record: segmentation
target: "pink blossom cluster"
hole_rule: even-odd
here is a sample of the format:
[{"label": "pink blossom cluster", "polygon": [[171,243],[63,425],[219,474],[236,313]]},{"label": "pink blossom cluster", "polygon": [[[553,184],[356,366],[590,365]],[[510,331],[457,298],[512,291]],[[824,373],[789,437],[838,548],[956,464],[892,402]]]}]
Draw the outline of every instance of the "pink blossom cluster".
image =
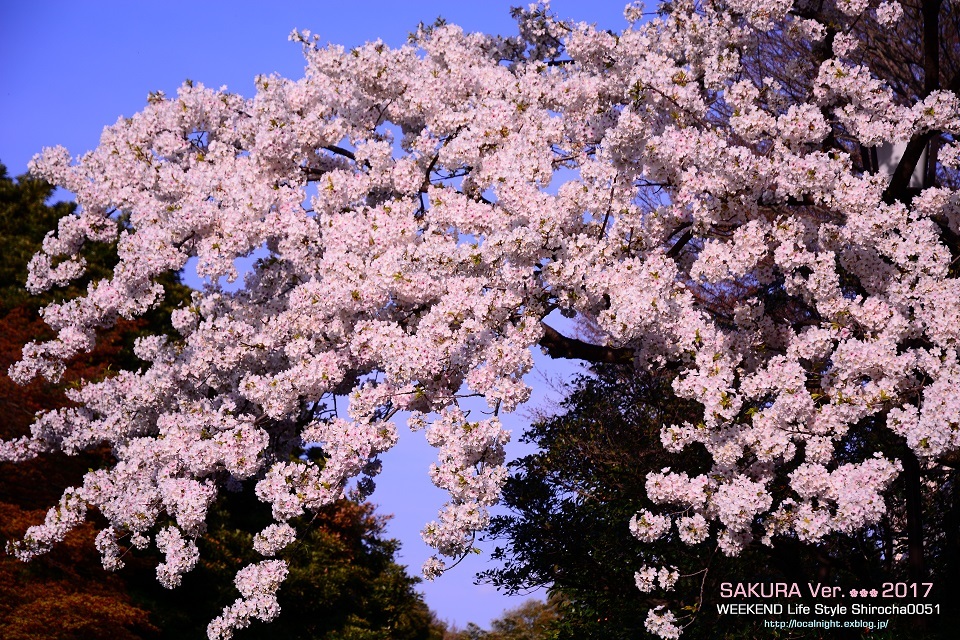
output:
[{"label": "pink blossom cluster", "polygon": [[[439,521],[429,522],[422,532],[422,537],[426,543],[447,557],[460,557],[473,550],[473,533],[486,527],[489,522],[488,508],[498,502],[501,488],[507,477],[504,446],[509,440],[510,433],[504,429],[497,417],[476,422],[469,421],[466,414],[458,408],[448,407],[440,412],[438,418],[431,423],[426,432],[427,440],[431,445],[439,448],[439,464],[431,464],[430,475],[435,486],[448,492],[451,499],[439,513]],[[434,556],[422,571],[427,578],[442,570],[441,559]],[[411,417],[411,426],[416,427],[424,418],[415,412]]]},{"label": "pink blossom cluster", "polygon": [[643,566],[635,575],[635,580],[639,590],[645,592],[650,592],[656,587],[659,582],[660,587],[667,591],[672,590],[679,577],[678,571],[674,568],[663,567],[659,569],[647,566]]},{"label": "pink blossom cluster", "polygon": [[[111,524],[97,541],[108,569],[119,566],[119,537],[141,548],[153,540],[167,556],[157,575],[170,586],[196,563],[196,541],[219,491],[251,482],[276,521],[255,537],[256,549],[269,557],[295,540],[291,519],[338,498],[353,478],[369,491],[382,455],[399,437],[392,419],[403,410],[439,451],[430,476],[451,498],[422,535],[439,552],[423,569],[432,578],[469,550],[503,484],[506,433],[496,416],[526,401],[533,348],[570,357],[544,320],[554,309],[595,326],[598,352],[629,357],[637,368],[673,368],[676,394],[703,407],[699,418],[662,428],[661,441],[670,452],[696,446],[710,453],[713,468],[698,476],[667,470],[648,476],[647,498],[674,511],[638,513],[629,527],[644,542],[674,534],[689,545],[713,538],[725,553],[735,554],[757,537],[814,540],[874,523],[884,514],[883,493],[901,467],[891,455],[844,462],[835,455],[850,435],[870,420],[900,437],[928,468],[960,448],[960,289],[944,234],[960,232],[960,199],[950,187],[929,187],[911,200],[883,197],[891,176],[863,171],[849,153],[825,144],[838,135],[866,148],[960,131],[960,99],[942,89],[907,104],[854,57],[860,49],[849,27],[866,11],[888,24],[903,13],[896,2],[838,1],[840,28],[825,59],[811,63],[812,86],[801,98],[775,79],[745,74],[741,57],[772,30],[804,52],[826,37],[827,25],[791,14],[792,3],[778,0],[678,1],[646,23],[637,4],[625,12],[632,25],[616,36],[583,23],[559,22],[541,5],[519,12],[520,36],[505,38],[468,33],[448,24],[420,30],[406,46],[321,47],[309,32],[294,33],[308,61],[304,78],[260,77],[252,99],[188,83],[175,96],[153,95],[143,111],[106,129],[98,148],[73,162],[64,148],[48,149],[33,162],[34,172],[77,194],[79,212],[64,219],[31,263],[29,287],[36,292],[77,279],[86,268],[79,252],[87,242],[117,241],[119,263],[110,277],[91,283],[85,294],[42,311],[56,338],[28,345],[10,373],[16,380],[57,379],[69,358],[94,347],[99,329],[154,308],[164,296],[156,278],[194,263],[208,284],[172,316],[178,336],[143,338],[136,347],[145,367],[86,382],[69,394],[75,406],[38,415],[30,435],[0,444],[0,460],[22,460],[50,451],[112,446],[116,465],[91,472],[13,550],[24,559],[46,550],[95,507]],[[242,597],[210,626],[211,638],[277,613],[274,594],[286,568],[269,559],[237,575]],[[668,639],[680,634],[673,613],[654,610],[646,628]],[[484,399],[493,418],[469,421],[462,398]],[[238,280],[237,258],[260,257],[237,289],[220,285]],[[955,171],[960,153],[954,142],[943,148],[941,169]],[[785,496],[771,490],[777,476],[790,478]],[[320,463],[293,453],[320,446]],[[637,584],[653,585],[645,569]],[[117,211],[129,222],[118,232]]]},{"label": "pink blossom cluster", "polygon": [[235,630],[248,627],[254,618],[268,623],[279,615],[280,609],[276,596],[276,592],[288,573],[286,561],[269,560],[247,566],[240,570],[236,576],[235,583],[242,596],[231,605],[225,608],[222,614],[210,623],[207,630],[208,636],[211,640],[229,640]]},{"label": "pink blossom cluster", "polygon": [[682,629],[675,624],[677,620],[676,616],[670,611],[665,609],[662,604],[649,611],[644,626],[651,633],[667,640],[674,640],[680,637]]},{"label": "pink blossom cluster", "polygon": [[199,558],[199,553],[194,540],[184,538],[179,530],[174,527],[166,527],[156,534],[156,544],[158,549],[165,554],[165,561],[157,566],[157,574],[159,582],[167,588],[177,587],[181,583],[182,575],[194,568]]}]

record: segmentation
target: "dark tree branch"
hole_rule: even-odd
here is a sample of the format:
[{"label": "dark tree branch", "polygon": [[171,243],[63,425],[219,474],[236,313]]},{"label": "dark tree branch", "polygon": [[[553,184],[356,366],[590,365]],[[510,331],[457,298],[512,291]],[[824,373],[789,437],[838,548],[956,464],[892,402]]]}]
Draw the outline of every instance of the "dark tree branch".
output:
[{"label": "dark tree branch", "polygon": [[329,145],[322,148],[331,152],[348,158],[351,160],[355,161],[355,155],[350,151],[341,147],[334,145]]},{"label": "dark tree branch", "polygon": [[937,458],[937,462],[947,467],[954,469],[960,469],[960,451],[955,450],[943,454]]},{"label": "dark tree branch", "polygon": [[919,583],[925,579],[926,575],[924,556],[924,537],[922,517],[922,508],[921,471],[919,463],[914,453],[908,450],[902,457],[902,461],[906,486],[907,525],[908,545],[908,572],[910,580]]},{"label": "dark tree branch", "polygon": [[623,364],[628,364],[632,363],[634,355],[633,349],[625,348],[607,347],[591,344],[575,338],[566,337],[545,323],[541,322],[544,334],[539,343],[552,358],[579,359],[594,363]]},{"label": "dark tree branch", "polygon": [[676,242],[668,251],[666,255],[671,258],[676,257],[687,243],[692,239],[693,235],[691,230],[687,229]]},{"label": "dark tree branch", "polygon": [[425,172],[425,176],[420,188],[420,193],[427,193],[430,185],[431,185],[430,176],[436,166],[439,159],[439,152],[435,154]]},{"label": "dark tree branch", "polygon": [[440,148],[434,156],[426,170],[424,178],[420,188],[420,193],[426,193],[431,184],[430,175],[435,169],[439,159],[440,151],[445,147],[462,132],[466,125],[462,125],[455,130],[452,134],[442,141]]},{"label": "dark tree branch", "polygon": [[884,192],[883,199],[889,204],[902,199],[907,195],[910,181],[916,167],[928,143],[936,134],[935,132],[927,132],[914,136],[908,144],[900,160],[887,188]]},{"label": "dark tree branch", "polygon": [[[924,98],[940,88],[940,56],[939,17],[941,0],[923,0],[921,8],[923,27]],[[932,138],[936,136],[936,132],[927,132],[913,136],[900,160],[883,197],[885,202],[890,203],[903,199],[909,194],[908,185],[923,152]],[[950,82],[949,88],[956,93],[960,80],[960,74]]]},{"label": "dark tree branch", "polygon": [[922,5],[923,32],[924,78],[924,95],[926,96],[940,88],[940,62],[939,17],[941,5],[941,0],[923,0]]}]

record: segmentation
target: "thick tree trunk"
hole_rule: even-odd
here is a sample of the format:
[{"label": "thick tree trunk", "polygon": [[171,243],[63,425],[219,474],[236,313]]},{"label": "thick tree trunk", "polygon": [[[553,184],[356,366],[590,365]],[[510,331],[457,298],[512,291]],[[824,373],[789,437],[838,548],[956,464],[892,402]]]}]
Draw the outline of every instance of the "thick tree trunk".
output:
[{"label": "thick tree trunk", "polygon": [[918,583],[923,582],[926,576],[924,553],[922,510],[921,473],[919,462],[912,451],[907,451],[903,457],[907,514],[908,560],[908,573],[910,581]]}]

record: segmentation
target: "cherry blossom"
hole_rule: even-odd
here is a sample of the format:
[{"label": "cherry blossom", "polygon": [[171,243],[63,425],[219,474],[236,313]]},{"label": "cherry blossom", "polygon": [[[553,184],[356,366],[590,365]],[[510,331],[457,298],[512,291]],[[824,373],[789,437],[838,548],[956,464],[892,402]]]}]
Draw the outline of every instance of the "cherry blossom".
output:
[{"label": "cherry blossom", "polygon": [[[251,99],[187,82],[174,96],[152,95],[143,111],[104,130],[98,149],[74,160],[64,148],[47,149],[32,162],[33,172],[75,193],[80,211],[64,219],[31,262],[28,287],[36,293],[76,280],[85,272],[80,250],[88,242],[116,242],[119,262],[110,277],[90,283],[85,295],[43,309],[55,339],[26,345],[11,377],[59,379],[67,360],[94,347],[98,330],[153,309],[165,295],[156,278],[193,264],[208,284],[172,316],[178,335],[142,338],[135,349],[143,367],[84,383],[69,393],[75,406],[39,414],[29,435],[0,444],[3,461],[109,445],[117,464],[91,472],[10,550],[25,560],[47,550],[95,509],[110,522],[96,542],[108,569],[120,567],[117,538],[127,534],[138,549],[153,541],[165,555],[157,577],[170,587],[195,565],[208,509],[222,491],[252,484],[276,521],[255,537],[255,549],[270,557],[294,542],[296,517],[340,498],[350,483],[372,491],[380,457],[402,436],[398,417],[439,450],[429,475],[450,497],[422,536],[438,552],[423,568],[431,579],[472,549],[504,482],[507,433],[497,417],[527,401],[533,348],[552,355],[674,371],[674,392],[703,408],[697,420],[663,426],[662,442],[670,452],[702,447],[714,461],[708,474],[666,470],[648,475],[647,497],[666,511],[641,511],[628,525],[639,540],[652,541],[676,532],[687,545],[712,540],[727,554],[786,536],[813,541],[875,523],[885,513],[884,491],[904,467],[895,455],[879,450],[851,462],[835,455],[863,425],[878,424],[929,468],[960,450],[960,308],[950,235],[960,232],[958,198],[949,181],[912,194],[900,175],[873,173],[857,159],[862,150],[899,142],[909,151],[940,135],[943,172],[957,169],[960,99],[938,86],[908,104],[855,56],[861,53],[852,24],[863,18],[889,24],[903,13],[896,2],[839,1],[836,25],[793,14],[793,4],[782,0],[677,1],[644,23],[637,3],[624,12],[630,24],[618,34],[555,18],[543,4],[518,11],[519,37],[470,34],[451,24],[422,28],[400,49],[375,42],[348,50],[295,31],[307,61],[304,78],[260,77]],[[282,560],[266,560],[237,574],[241,598],[209,626],[212,639],[279,612],[275,594],[287,571]],[[809,86],[802,96],[775,78],[745,74],[745,58],[770,31],[808,52]],[[596,327],[593,344],[565,337],[545,319],[555,310]],[[680,635],[675,614],[659,608],[648,615],[646,629],[668,639]],[[486,414],[471,415],[462,404],[468,396],[486,401]],[[640,589],[654,586],[654,568],[636,573]],[[655,579],[666,590],[678,577],[659,567]],[[241,275],[236,260],[253,255],[259,259]],[[777,477],[790,479],[784,496],[771,489]],[[319,461],[298,454],[312,446],[323,450]]]}]

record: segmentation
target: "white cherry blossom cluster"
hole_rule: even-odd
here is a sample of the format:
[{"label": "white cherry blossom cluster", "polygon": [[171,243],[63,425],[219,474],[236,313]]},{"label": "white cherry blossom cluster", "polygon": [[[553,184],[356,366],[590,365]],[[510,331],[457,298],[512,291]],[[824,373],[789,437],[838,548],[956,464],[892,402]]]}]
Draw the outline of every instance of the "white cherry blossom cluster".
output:
[{"label": "white cherry blossom cluster", "polygon": [[194,541],[183,537],[180,531],[174,527],[166,527],[156,534],[156,543],[159,550],[165,554],[165,561],[157,566],[157,574],[159,582],[167,588],[174,588],[180,585],[183,574],[194,568],[199,559],[199,552]]},{"label": "white cherry blossom cluster", "polygon": [[[421,533],[424,541],[445,556],[458,557],[472,550],[472,534],[489,524],[488,507],[497,503],[502,486],[506,479],[504,446],[509,440],[510,433],[503,428],[497,417],[472,423],[459,408],[447,408],[440,412],[439,417],[426,429],[428,443],[439,448],[439,464],[431,464],[430,475],[435,485],[449,493],[451,500],[439,514],[439,521],[430,522]],[[431,558],[423,568],[424,577],[431,578],[436,572],[439,558]],[[415,413],[411,418],[411,425],[416,427],[423,418]]]},{"label": "white cherry blossom cluster", "polygon": [[268,560],[245,567],[238,572],[235,581],[236,586],[242,595],[235,603],[225,608],[222,614],[210,623],[207,630],[208,636],[211,640],[229,640],[235,630],[248,627],[254,618],[268,623],[279,615],[280,607],[276,598],[276,592],[288,573],[286,561]]},{"label": "white cherry blossom cluster", "polygon": [[296,531],[293,527],[286,523],[270,524],[254,537],[253,547],[260,553],[267,556],[272,556],[296,540]]},{"label": "white cherry blossom cluster", "polygon": [[649,592],[656,588],[657,584],[663,589],[667,591],[672,590],[679,577],[679,572],[674,568],[661,567],[659,570],[653,567],[644,566],[639,571],[635,573],[635,580],[639,590],[645,592]]},{"label": "white cherry blossom cluster", "polygon": [[677,619],[674,613],[668,610],[664,610],[663,604],[649,610],[644,626],[651,633],[667,640],[674,640],[680,637],[681,633],[681,628],[676,625]]},{"label": "white cherry blossom cluster", "polygon": [[670,517],[666,515],[652,513],[647,510],[642,510],[633,516],[629,523],[629,527],[632,534],[638,539],[644,542],[653,542],[659,539],[663,536],[671,529],[672,521]]}]

